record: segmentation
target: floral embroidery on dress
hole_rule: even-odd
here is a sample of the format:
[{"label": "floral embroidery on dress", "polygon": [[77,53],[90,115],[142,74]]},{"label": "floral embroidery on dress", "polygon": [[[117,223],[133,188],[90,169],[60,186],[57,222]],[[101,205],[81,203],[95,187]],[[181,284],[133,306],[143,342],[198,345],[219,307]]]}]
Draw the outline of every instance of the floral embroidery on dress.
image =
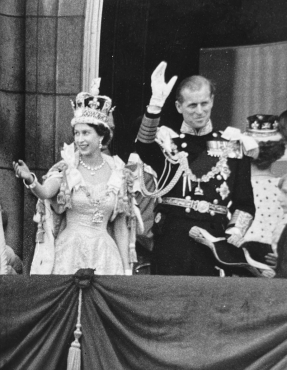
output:
[{"label": "floral embroidery on dress", "polygon": [[[115,222],[117,217],[120,213],[125,213],[128,221],[127,226],[129,234],[128,246],[130,263],[136,262],[135,239],[137,220],[141,221],[140,215],[136,208],[133,187],[133,176],[131,171],[125,168],[125,164],[119,157],[103,156],[111,169],[111,175],[107,183],[99,184],[99,186],[86,183],[77,168],[79,157],[72,144],[69,146],[65,145],[62,154],[64,160],[52,167],[45,178],[48,179],[54,177],[61,178],[61,184],[56,203],[52,200],[38,201],[37,208],[37,213],[34,219],[38,224],[37,241],[36,248],[31,270],[31,274],[38,274],[61,273],[66,274],[75,273],[79,267],[84,268],[88,267],[96,268],[96,273],[103,274],[124,274],[123,263],[117,246],[107,230],[107,222]],[[72,255],[87,256],[86,261],[80,259],[73,263]],[[56,211],[63,214],[59,216],[51,209],[51,204],[58,207]],[[86,194],[87,190],[91,195],[90,200]],[[64,253],[66,247],[69,251]],[[81,203],[81,208],[77,208]]]}]

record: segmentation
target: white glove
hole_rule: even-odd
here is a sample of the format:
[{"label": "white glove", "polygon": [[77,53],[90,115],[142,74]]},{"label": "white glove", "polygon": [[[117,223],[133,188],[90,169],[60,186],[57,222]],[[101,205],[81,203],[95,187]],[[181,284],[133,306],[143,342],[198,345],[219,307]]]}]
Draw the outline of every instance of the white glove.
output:
[{"label": "white glove", "polygon": [[152,74],[151,79],[152,97],[151,97],[149,105],[152,106],[162,107],[164,104],[166,99],[169,95],[177,79],[177,76],[173,76],[167,84],[165,81],[165,71],[167,66],[167,62],[161,62],[157,67]]},{"label": "white glove", "polygon": [[243,244],[244,240],[244,239],[240,230],[236,227],[232,227],[228,229],[227,229],[225,233],[228,234],[230,234],[230,236],[231,237],[227,238],[227,242],[234,245],[235,246],[239,248]]},{"label": "white glove", "polygon": [[124,274],[124,275],[128,276],[132,276],[133,272],[132,273],[132,269],[125,269]]}]

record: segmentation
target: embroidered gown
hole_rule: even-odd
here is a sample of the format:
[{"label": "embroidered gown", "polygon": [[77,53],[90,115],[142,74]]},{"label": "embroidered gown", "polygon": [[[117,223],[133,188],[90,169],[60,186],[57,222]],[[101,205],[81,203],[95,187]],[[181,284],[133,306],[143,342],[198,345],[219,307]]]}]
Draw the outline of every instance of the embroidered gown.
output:
[{"label": "embroidered gown", "polygon": [[[99,206],[95,207],[91,202],[82,187],[73,191],[71,199],[72,208],[66,211],[66,227],[60,234],[55,242],[55,260],[52,274],[74,274],[79,268],[90,268],[95,269],[95,274],[124,274],[124,270],[122,260],[116,243],[107,230],[108,222],[114,210],[116,198],[115,194],[109,192],[107,195],[107,184],[103,183],[98,185],[87,184],[86,188],[90,194],[93,201],[98,201]],[[98,210],[101,222],[93,222],[94,212]]]},{"label": "embroidered gown", "polygon": [[94,185],[85,181],[77,168],[79,159],[78,152],[74,153],[74,146],[65,144],[62,153],[63,160],[54,166],[48,173],[45,181],[56,177],[61,179],[61,187],[56,199],[38,200],[36,214],[33,220],[38,223],[37,241],[30,274],[74,274],[79,268],[90,268],[95,269],[95,274],[124,274],[125,270],[120,250],[126,249],[129,256],[129,263],[137,262],[135,250],[135,235],[136,225],[142,233],[142,222],[133,197],[133,177],[131,171],[127,170],[123,161],[117,156],[112,157],[102,154],[111,169],[111,175],[107,182]]}]

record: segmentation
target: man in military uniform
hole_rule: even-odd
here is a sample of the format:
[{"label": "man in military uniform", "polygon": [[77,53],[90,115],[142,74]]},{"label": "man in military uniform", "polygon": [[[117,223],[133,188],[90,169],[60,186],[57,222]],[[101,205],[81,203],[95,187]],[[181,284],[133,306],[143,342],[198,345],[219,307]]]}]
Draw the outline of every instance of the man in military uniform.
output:
[{"label": "man in military uniform", "polygon": [[153,167],[159,178],[158,191],[153,194],[145,194],[158,197],[159,203],[155,210],[154,233],[154,246],[152,266],[152,273],[166,275],[185,275],[218,276],[222,267],[208,247],[191,238],[188,233],[194,225],[206,230],[215,237],[227,236],[229,244],[237,245],[251,223],[255,212],[250,175],[250,159],[243,154],[244,148],[240,140],[240,135],[234,140],[234,129],[230,128],[224,134],[214,131],[210,118],[214,97],[214,88],[211,82],[202,76],[192,76],[182,81],[177,90],[176,99],[176,109],[184,117],[179,135],[165,126],[158,129],[161,110],[167,97],[172,89],[178,77],[173,77],[167,84],[165,80],[166,62],[161,62],[152,75],[152,96],[142,121],[137,139],[136,149],[142,160]]}]

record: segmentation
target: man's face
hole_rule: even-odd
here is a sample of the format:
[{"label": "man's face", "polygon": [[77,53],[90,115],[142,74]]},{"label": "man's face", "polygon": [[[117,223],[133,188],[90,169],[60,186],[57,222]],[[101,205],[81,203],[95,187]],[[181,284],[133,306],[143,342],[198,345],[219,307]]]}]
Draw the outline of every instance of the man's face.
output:
[{"label": "man's face", "polygon": [[199,129],[204,127],[210,119],[211,112],[213,105],[213,96],[211,96],[209,86],[204,84],[199,91],[192,91],[187,88],[183,90],[181,94],[183,98],[183,102],[176,101],[176,107],[179,113],[181,113],[185,122],[191,127],[195,129]]},{"label": "man's face", "polygon": [[284,214],[287,214],[287,181],[285,180],[281,189],[280,188],[280,193],[278,199],[281,206],[283,210]]}]

